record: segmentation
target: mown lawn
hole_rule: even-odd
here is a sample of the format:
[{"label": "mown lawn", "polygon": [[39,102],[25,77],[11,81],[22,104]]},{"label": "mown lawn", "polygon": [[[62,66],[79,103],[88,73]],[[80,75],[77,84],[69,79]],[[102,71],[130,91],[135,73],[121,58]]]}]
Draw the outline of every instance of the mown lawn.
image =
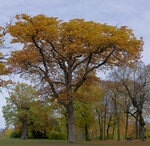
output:
[{"label": "mown lawn", "polygon": [[119,141],[92,141],[88,142],[82,141],[78,141],[74,144],[71,144],[66,141],[62,140],[52,140],[36,139],[23,140],[19,139],[0,139],[0,146],[150,146],[150,141],[143,141],[145,142],[137,141],[130,141],[132,142],[123,141],[117,142]]}]

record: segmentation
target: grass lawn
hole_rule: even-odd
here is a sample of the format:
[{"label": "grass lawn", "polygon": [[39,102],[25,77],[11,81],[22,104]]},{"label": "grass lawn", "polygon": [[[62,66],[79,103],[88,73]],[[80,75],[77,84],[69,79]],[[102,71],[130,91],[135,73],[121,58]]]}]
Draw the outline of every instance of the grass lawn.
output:
[{"label": "grass lawn", "polygon": [[88,142],[82,141],[78,141],[74,144],[71,144],[66,141],[62,140],[56,140],[40,139],[34,139],[30,140],[32,139],[27,140],[15,139],[0,139],[0,146],[150,146],[150,141],[143,141],[145,142],[139,141],[133,141],[129,142],[125,141],[119,141],[119,142],[114,140],[104,141],[92,141]]}]

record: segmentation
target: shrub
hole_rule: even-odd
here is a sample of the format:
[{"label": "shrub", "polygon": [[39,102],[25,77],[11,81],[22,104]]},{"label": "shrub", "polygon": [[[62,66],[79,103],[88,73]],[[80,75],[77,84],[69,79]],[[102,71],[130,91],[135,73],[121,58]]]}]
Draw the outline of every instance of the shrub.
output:
[{"label": "shrub", "polygon": [[66,139],[66,135],[63,133],[56,131],[52,131],[47,135],[49,139],[59,139],[63,140]]},{"label": "shrub", "polygon": [[12,138],[20,138],[21,137],[21,133],[17,133],[16,131],[13,131],[10,136]]}]

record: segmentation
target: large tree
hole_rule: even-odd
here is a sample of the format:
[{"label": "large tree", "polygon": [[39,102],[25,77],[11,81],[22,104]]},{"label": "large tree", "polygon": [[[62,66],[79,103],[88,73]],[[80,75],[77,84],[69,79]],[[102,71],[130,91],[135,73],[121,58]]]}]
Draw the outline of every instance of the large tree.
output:
[{"label": "large tree", "polygon": [[[51,90],[51,97],[52,97],[66,108],[68,116],[68,139],[71,143],[75,141],[74,121],[74,112],[72,94],[77,91],[87,78],[89,73],[98,68],[103,69],[111,66],[125,64],[132,64],[136,60],[140,58],[143,44],[142,38],[139,40],[135,37],[131,29],[129,29],[125,26],[118,27],[105,24],[96,23],[92,21],[84,21],[84,19],[75,19],[65,22],[58,20],[58,18],[51,17],[47,17],[43,15],[39,15],[32,17],[25,14],[21,14],[16,16],[16,21],[14,25],[8,26],[8,31],[12,37],[12,43],[20,43],[23,45],[23,49],[19,51],[12,52],[10,59],[10,63],[14,70],[32,77],[38,81],[42,80],[45,86],[49,86]],[[65,100],[62,100],[61,95],[62,92],[65,93]]]}]

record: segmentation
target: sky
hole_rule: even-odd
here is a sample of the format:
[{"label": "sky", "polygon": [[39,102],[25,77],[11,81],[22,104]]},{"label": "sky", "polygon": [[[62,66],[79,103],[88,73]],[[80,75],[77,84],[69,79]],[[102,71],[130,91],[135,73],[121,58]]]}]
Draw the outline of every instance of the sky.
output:
[{"label": "sky", "polygon": [[[49,17],[57,17],[62,20],[67,21],[74,18],[83,18],[87,21],[93,21],[101,23],[106,23],[110,25],[118,26],[127,26],[131,29],[133,29],[134,33],[137,38],[143,37],[144,41],[144,48],[142,61],[146,64],[150,64],[150,48],[149,50],[150,42],[150,1],[148,0],[0,0],[0,25],[3,26],[9,22],[16,14],[20,14],[24,13],[33,16],[39,14],[43,14]],[[5,104],[5,100],[6,92],[3,92],[0,97],[0,128],[4,128],[5,126],[5,122],[1,112],[2,106]]]}]

